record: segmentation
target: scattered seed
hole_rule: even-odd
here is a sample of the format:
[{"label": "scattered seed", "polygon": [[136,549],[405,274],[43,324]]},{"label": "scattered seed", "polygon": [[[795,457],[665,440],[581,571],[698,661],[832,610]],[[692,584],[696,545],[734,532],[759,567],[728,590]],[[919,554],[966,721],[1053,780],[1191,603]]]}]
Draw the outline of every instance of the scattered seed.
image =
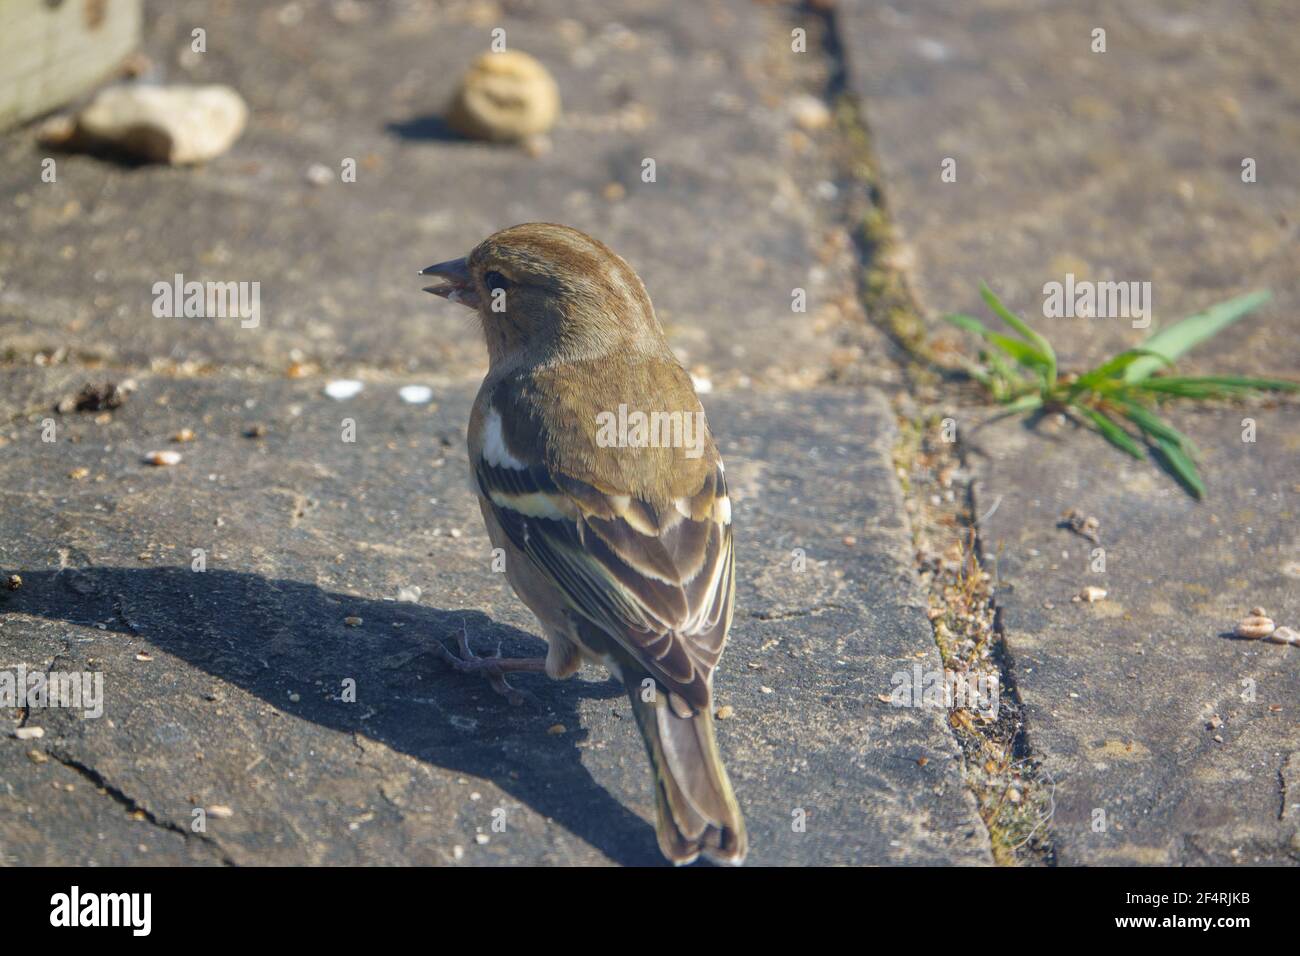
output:
[{"label": "scattered seed", "polygon": [[33,748],[27,754],[28,758],[35,764],[43,764],[47,762],[49,758],[42,752]]},{"label": "scattered seed", "polygon": [[171,450],[165,450],[163,451],[154,451],[150,452],[145,456],[144,461],[148,464],[161,467],[166,466],[173,466],[179,464],[182,459],[181,453]]},{"label": "scattered seed", "polygon": [[1269,636],[1276,628],[1274,621],[1266,616],[1253,614],[1238,622],[1234,628],[1234,634],[1239,637],[1247,639],[1259,639]]},{"label": "scattered seed", "polygon": [[478,833],[475,837],[475,842],[479,845],[486,845],[490,841],[490,837],[486,834],[482,833]]},{"label": "scattered seed", "polygon": [[87,477],[90,473],[88,467],[78,467],[71,470],[68,474],[68,478],[75,480],[81,480]]},{"label": "scattered seed", "polygon": [[1265,638],[1270,642],[1282,644],[1300,645],[1300,633],[1289,627],[1283,626],[1277,628]]},{"label": "scattered seed", "polygon": [[811,132],[822,129],[830,125],[832,118],[831,111],[823,101],[810,95],[802,94],[791,99],[788,106],[791,115],[795,122],[806,132]]},{"label": "scattered seed", "polygon": [[28,726],[28,727],[15,728],[14,735],[18,740],[31,740],[43,738],[45,732],[42,727]]},{"label": "scattered seed", "polygon": [[1075,509],[1071,509],[1064,513],[1061,525],[1076,533],[1095,544],[1100,544],[1099,531],[1099,520],[1094,516],[1085,514]]},{"label": "scattered seed", "polygon": [[182,428],[171,436],[171,441],[178,443],[184,443],[193,442],[196,437],[196,433],[191,428]]},{"label": "scattered seed", "polygon": [[420,600],[422,593],[422,589],[417,586],[411,585],[400,588],[397,597],[398,602],[407,603],[416,603]]},{"label": "scattered seed", "polygon": [[560,723],[556,723],[548,728],[547,733],[551,735],[560,735],[565,733],[566,729],[564,725]]},{"label": "scattered seed", "polygon": [[1104,589],[1099,587],[1089,585],[1083,588],[1072,600],[1076,602],[1082,601],[1089,603],[1094,603],[1103,599],[1107,596],[1108,592]]},{"label": "scattered seed", "polygon": [[715,712],[715,717],[719,720],[724,720],[732,718],[735,713],[734,708],[730,705],[724,705]]},{"label": "scattered seed", "polygon": [[349,627],[358,627],[362,625],[363,619],[358,616],[346,616],[343,621],[344,624]]},{"label": "scattered seed", "polygon": [[218,819],[230,819],[234,814],[233,809],[226,805],[213,805],[206,808],[206,814]]},{"label": "scattered seed", "polygon": [[145,652],[140,652],[135,655],[135,660],[142,662],[151,662],[153,659],[151,655]]}]

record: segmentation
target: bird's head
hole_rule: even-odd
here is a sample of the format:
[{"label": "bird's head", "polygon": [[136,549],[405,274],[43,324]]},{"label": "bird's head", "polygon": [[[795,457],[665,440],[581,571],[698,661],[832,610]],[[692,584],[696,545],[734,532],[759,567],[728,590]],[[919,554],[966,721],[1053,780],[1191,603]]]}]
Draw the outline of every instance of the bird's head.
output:
[{"label": "bird's head", "polygon": [[620,348],[662,349],[662,332],[643,284],[631,267],[602,243],[573,228],[549,223],[528,223],[507,228],[486,238],[466,256],[429,266],[420,273],[442,280],[424,290],[474,309],[480,317],[492,364],[531,359],[536,361],[598,357]]}]

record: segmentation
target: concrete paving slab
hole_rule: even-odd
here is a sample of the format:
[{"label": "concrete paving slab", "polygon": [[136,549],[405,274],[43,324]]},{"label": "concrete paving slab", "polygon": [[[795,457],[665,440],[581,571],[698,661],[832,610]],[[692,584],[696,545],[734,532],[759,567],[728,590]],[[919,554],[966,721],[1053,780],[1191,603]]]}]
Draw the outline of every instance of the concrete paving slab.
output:
[{"label": "concrete paving slab", "polygon": [[[891,213],[915,266],[909,277],[933,330],[946,311],[988,316],[977,294],[983,278],[1053,342],[1064,364],[1078,368],[1137,344],[1150,330],[1135,329],[1128,318],[1045,317],[1043,286],[1072,274],[1077,280],[1150,282],[1155,328],[1254,288],[1272,288],[1275,300],[1208,348],[1190,355],[1185,367],[1207,373],[1294,374],[1300,363],[1295,317],[1300,305],[1300,176],[1290,158],[1300,137],[1300,75],[1288,66],[1300,59],[1300,12],[1290,3],[1265,1],[1188,5],[1169,0],[1128,4],[1089,0],[1062,5],[1019,0],[919,0],[902,5],[846,0],[835,5],[853,91],[861,96]],[[1093,53],[1093,30],[1105,30],[1106,51]],[[1245,159],[1255,162],[1255,182],[1242,182]],[[947,159],[955,161],[955,182],[941,179]]]},{"label": "concrete paving slab", "polygon": [[[1205,410],[1177,417],[1178,426],[1198,436],[1210,490],[1206,503],[1198,504],[1150,466],[1119,459],[1097,463],[1107,450],[1092,434],[1039,434],[1007,421],[972,439],[973,455],[987,454],[976,493],[983,543],[998,574],[996,591],[1014,683],[1025,706],[1028,744],[1056,785],[1051,837],[1061,864],[1271,864],[1300,862],[1300,818],[1296,774],[1300,759],[1300,648],[1232,638],[1232,626],[1258,604],[1293,629],[1300,620],[1300,539],[1297,535],[1297,439],[1290,410],[1253,410],[1259,442],[1242,443],[1239,411]],[[1100,520],[1100,545],[1058,526],[1070,508]],[[1096,603],[1073,600],[1088,585],[1107,591]]]},{"label": "concrete paving slab", "polygon": [[[322,380],[143,377],[127,403],[101,421],[95,412],[56,416],[56,441],[42,442],[40,414],[5,425],[0,475],[5,521],[0,567],[23,578],[21,589],[0,591],[0,665],[103,673],[106,704],[98,720],[51,707],[7,712],[0,744],[0,843],[9,862],[402,863],[657,863],[647,766],[619,688],[596,672],[565,682],[519,678],[544,706],[513,709],[477,680],[454,674],[428,650],[466,625],[478,649],[522,656],[540,649],[529,614],[491,570],[489,544],[467,484],[463,436],[472,390],[437,382],[435,406],[403,405],[396,390],[413,379],[373,376],[357,398],[341,403],[321,396]],[[750,826],[753,863],[988,863],[987,834],[961,781],[959,755],[941,709],[897,709],[879,701],[900,669],[940,666],[911,568],[909,535],[889,459],[894,423],[882,395],[818,391],[783,395],[715,394],[705,401],[728,462],[739,532],[737,619],[715,690],[736,716],[719,722],[720,743]],[[141,457],[160,447],[182,451],[180,465],[151,468]],[[0,395],[22,392],[33,372],[7,373]],[[53,815],[41,798],[48,787],[67,810]],[[35,741],[9,735],[19,725],[45,730]],[[418,604],[394,600],[409,585],[423,589]],[[342,441],[343,418],[355,420],[357,441]],[[206,832],[191,830],[196,807],[206,811]],[[196,432],[192,443],[168,443],[182,427]],[[793,570],[798,548],[806,554],[806,570]],[[355,680],[356,702],[342,699]]]},{"label": "concrete paving slab", "polygon": [[[931,329],[973,353],[973,343],[942,329],[941,314],[958,310],[988,317],[977,293],[982,278],[1051,339],[1066,369],[1082,369],[1138,342],[1148,333],[1122,318],[1045,317],[1043,287],[1050,281],[1150,281],[1155,328],[1251,288],[1272,287],[1274,302],[1178,365],[1189,372],[1294,375],[1300,362],[1296,244],[1300,182],[1289,159],[1300,139],[1299,78],[1287,65],[1300,55],[1296,10],[1287,4],[1080,3],[1047,5],[1018,0],[963,3],[929,0],[898,6],[847,0],[835,6],[839,35],[878,159],[889,212],[905,243],[896,251]],[[1175,410],[1171,417],[1202,449],[1208,501],[1198,505],[1158,468],[1129,460],[1092,433],[1044,421],[1033,431],[1011,420],[976,430],[974,424],[992,413],[948,397],[973,485],[982,546],[1000,574],[996,593],[1016,692],[1025,705],[1027,745],[1058,790],[1050,835],[1058,863],[1093,864],[1296,862],[1294,800],[1297,664],[1291,648],[1229,640],[1223,635],[1253,605],[1264,605],[1286,622],[1295,617],[1295,406]],[[1100,518],[1107,571],[1089,571],[1092,544],[1056,525],[1070,507]],[[1087,584],[1108,590],[1095,605],[1070,601]],[[1258,442],[1242,443],[1242,418],[1257,420]],[[1245,158],[1255,160],[1256,182],[1242,181]],[[955,182],[942,180],[944,160],[955,160]],[[1105,31],[1106,52],[1093,52],[1097,29]]]},{"label": "concrete paving slab", "polygon": [[[97,158],[48,153],[32,126],[0,141],[0,337],[18,357],[64,347],[79,356],[138,365],[160,360],[281,370],[293,362],[444,372],[477,369],[484,357],[472,325],[419,292],[418,268],[463,253],[496,229],[530,220],[565,222],[603,239],[640,271],[675,347],[693,370],[717,381],[752,379],[759,385],[808,384],[822,379],[835,347],[834,326],[853,319],[852,251],[817,190],[820,159],[788,110],[795,66],[781,12],[734,0],[678,5],[578,2],[544,8],[491,3],[348,5],[341,19],[329,4],[297,3],[257,6],[190,1],[149,5],[144,50],[152,60],[151,81],[232,84],[251,105],[250,127],[229,154],[201,168],[119,167]],[[440,116],[462,72],[500,27],[508,47],[532,53],[555,73],[565,111],[546,155],[465,141],[448,132]],[[178,274],[195,281],[259,282],[261,322],[251,331],[234,319],[153,319],[154,285]],[[189,51],[195,24],[207,30],[207,53]],[[793,289],[807,291],[807,313],[792,313]],[[344,159],[356,161],[356,182],[338,182]],[[307,172],[319,164],[335,181],[314,186]],[[45,156],[56,160],[57,182],[41,181]],[[654,182],[642,181],[647,158],[654,161]]]}]

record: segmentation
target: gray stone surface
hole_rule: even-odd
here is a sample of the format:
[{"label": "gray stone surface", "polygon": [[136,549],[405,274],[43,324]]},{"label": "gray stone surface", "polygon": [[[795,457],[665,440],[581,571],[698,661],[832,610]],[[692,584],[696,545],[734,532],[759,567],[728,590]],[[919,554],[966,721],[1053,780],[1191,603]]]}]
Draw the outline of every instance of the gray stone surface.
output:
[{"label": "gray stone surface", "polygon": [[[512,710],[480,681],[455,675],[429,649],[466,626],[481,652],[537,653],[533,620],[494,573],[466,474],[462,428],[486,356],[470,317],[419,292],[418,267],[463,252],[494,229],[535,218],[567,222],[602,238],[639,269],[682,360],[716,388],[706,399],[728,459],[740,536],[739,617],[715,688],[736,717],[718,722],[721,745],[747,817],[754,863],[990,863],[988,845],[941,711],[893,709],[880,702],[897,670],[939,664],[911,571],[909,536],[889,458],[893,420],[879,392],[804,392],[853,358],[838,331],[857,319],[854,254],[830,187],[829,129],[799,131],[789,106],[799,92],[819,91],[833,65],[818,47],[791,54],[789,10],[729,0],[693,4],[460,2],[219,4],[189,0],[147,4],[147,80],[233,84],[254,112],[231,153],[197,169],[133,166],[56,152],[57,182],[43,183],[36,129],[15,130],[0,147],[0,568],[25,579],[20,590],[0,590],[0,666],[101,671],[108,700],[101,719],[43,708],[0,713],[0,860],[7,863],[658,863],[646,760],[619,688],[596,672],[562,684],[522,677],[543,708]],[[439,115],[459,75],[498,27],[556,74],[566,110],[545,154],[468,143],[449,134]],[[260,282],[262,321],[153,318],[153,285],[179,273],[189,280]],[[87,383],[137,381],[123,409],[59,415],[49,410]],[[365,380],[365,393],[343,405],[321,396],[326,380],[345,373]],[[404,406],[395,393],[407,381],[433,385],[437,407]],[[357,182],[311,184],[348,157],[358,161]],[[181,465],[152,469],[141,457],[160,448],[181,451]],[[207,30],[207,53],[188,50],[193,27]],[[808,290],[808,313],[791,312],[793,288]],[[341,441],[341,418],[356,418],[357,442]],[[418,605],[393,600],[411,584],[424,591]],[[655,159],[657,182],[641,182],[643,158]],[[56,420],[57,441],[39,440],[45,418]],[[346,679],[357,681],[357,703],[339,699]],[[190,828],[198,807],[208,809],[206,833]],[[194,443],[168,443],[183,426],[198,434]],[[45,730],[37,740],[9,735],[20,726]],[[491,831],[495,809],[506,811],[506,833]],[[192,571],[193,549],[205,550],[207,570]]]},{"label": "gray stone surface", "polygon": [[[1189,371],[1295,375],[1300,362],[1296,236],[1300,183],[1291,160],[1300,137],[1297,13],[1291,4],[1081,3],[1046,5],[1014,0],[962,3],[927,0],[895,6],[847,0],[836,6],[853,89],[860,95],[883,172],[885,190],[931,330],[948,310],[987,316],[976,291],[982,277],[1049,336],[1067,368],[1077,369],[1137,343],[1145,334],[1121,319],[1042,318],[1042,285],[1073,272],[1078,278],[1152,281],[1157,325],[1251,288],[1272,287],[1274,302],[1180,364]],[[1297,615],[1296,407],[1180,409],[1170,414],[1202,449],[1208,501],[1197,505],[1164,472],[1124,457],[1095,435],[1045,419],[1034,431],[1013,420],[976,430],[991,411],[948,398],[975,484],[982,545],[999,570],[998,600],[1016,690],[1025,705],[1028,750],[1058,787],[1049,836],[1062,864],[1295,862],[1299,659],[1292,648],[1230,640],[1224,634],[1255,604],[1294,626]],[[1108,571],[1089,572],[1090,543],[1056,525],[1070,507],[1100,518]],[[1090,583],[1110,592],[1099,604],[1073,603],[1070,598]],[[1241,182],[1241,158],[1258,160],[1258,183]],[[1243,445],[1241,418],[1258,420],[1258,442]],[[957,183],[939,181],[944,157],[957,159]],[[1107,53],[1089,52],[1096,27],[1107,30]],[[1105,810],[1109,828],[1093,833],[1093,810]],[[1256,701],[1241,700],[1245,679],[1256,682]]]},{"label": "gray stone surface", "polygon": [[[1296,511],[1300,488],[1294,466],[1300,451],[1292,410],[1256,411],[1258,442],[1242,443],[1239,411],[1215,409],[1178,416],[1178,424],[1197,437],[1210,478],[1207,502],[1198,505],[1152,466],[1113,456],[1091,433],[1039,435],[1015,423],[1001,423],[972,440],[982,461],[975,510],[992,514],[980,528],[986,551],[993,553],[1011,671],[1026,709],[1028,744],[1056,786],[1051,836],[1063,864],[1170,864],[1297,863],[1300,848],[1300,648],[1236,639],[1231,628],[1255,606],[1263,606],[1279,624],[1300,624],[1300,547]],[[1105,571],[1093,571],[1095,544],[1058,525],[1071,508],[1099,518]],[[1091,604],[1071,599],[1089,584],[1107,590],[1106,599]],[[1105,832],[1092,829],[1097,810],[1106,814]]]},{"label": "gray stone surface", "polygon": [[[463,863],[656,863],[647,764],[619,687],[592,670],[567,683],[520,677],[543,707],[512,709],[477,679],[455,674],[428,650],[464,624],[483,653],[499,642],[508,656],[538,652],[532,619],[490,567],[489,545],[467,483],[462,437],[472,390],[438,382],[436,408],[404,405],[395,392],[408,379],[375,376],[360,397],[341,403],[321,396],[321,381],[144,377],[128,402],[101,423],[93,412],[57,417],[57,442],[41,442],[41,414],[5,426],[0,475],[5,522],[0,568],[24,578],[19,591],[0,591],[0,666],[103,672],[107,707],[98,720],[51,708],[7,713],[0,743],[0,847],[10,863],[449,863],[463,847]],[[889,460],[893,417],[879,393],[807,392],[754,401],[748,394],[716,395],[705,401],[728,462],[738,530],[738,615],[715,690],[736,716],[719,722],[720,743],[750,825],[753,863],[988,863],[987,837],[960,778],[959,756],[940,710],[897,710],[877,700],[898,669],[940,666],[911,572],[908,532]],[[31,395],[32,371],[5,371],[0,395]],[[168,446],[185,455],[174,468],[149,467],[140,456]],[[208,818],[206,835],[189,832],[195,806],[234,811]],[[17,740],[7,732],[20,723],[46,731],[38,740]],[[392,600],[408,584],[423,588],[418,605]],[[167,437],[186,426],[198,433],[194,442],[170,446]],[[356,421],[356,443],[341,441],[342,418]],[[807,811],[807,833],[792,832],[792,811]],[[339,700],[346,679],[356,680],[357,703]],[[206,551],[206,571],[191,570],[194,548]],[[806,571],[791,569],[795,548],[807,551]],[[496,808],[506,813],[506,833],[490,829]]]},{"label": "gray stone surface", "polygon": [[[1273,289],[1274,302],[1223,337],[1223,347],[1192,354],[1186,367],[1215,372],[1294,374],[1300,360],[1294,317],[1300,305],[1300,176],[1292,159],[1300,136],[1300,74],[1289,66],[1300,59],[1300,9],[1284,0],[1187,4],[1166,0],[1122,4],[1100,0],[1049,5],[1025,0],[915,0],[904,5],[846,0],[836,5],[854,91],[862,96],[891,210],[916,263],[912,283],[934,328],[943,312],[970,312],[992,323],[977,293],[982,278],[1052,340],[1065,363],[1076,367],[1135,344],[1146,335],[1122,318],[1044,318],[1042,286],[1072,273],[1079,279],[1151,281],[1156,324],[1168,323],[1255,287]],[[1257,182],[1242,183],[1242,158],[1257,160]],[[1107,53],[1091,53],[1093,29],[1106,29]],[[943,159],[956,159],[957,182],[940,182]]]},{"label": "gray stone surface", "polygon": [[[129,365],[164,360],[282,370],[296,357],[326,365],[473,372],[484,357],[465,317],[419,296],[418,268],[464,253],[493,230],[529,220],[563,221],[601,238],[629,260],[645,280],[675,347],[691,367],[720,383],[745,376],[763,383],[806,384],[823,376],[835,325],[851,318],[853,285],[847,244],[827,244],[826,202],[816,199],[818,159],[790,145],[795,125],[787,108],[795,65],[779,13],[732,0],[675,5],[581,2],[542,6],[469,3],[352,4],[361,19],[339,18],[328,3],[226,4],[189,0],[148,5],[145,48],[157,80],[234,85],[253,110],[248,129],[229,154],[199,169],[121,168],[94,158],[56,154],[58,182],[43,183],[35,127],[0,140],[0,341],[20,356],[65,345],[81,355]],[[565,111],[546,156],[461,140],[439,118],[461,72],[488,45],[497,26],[506,29],[507,44],[540,58],[560,82]],[[194,281],[260,281],[263,325],[252,335],[232,320],[151,321],[152,286],[179,273]],[[791,289],[807,289],[808,315],[791,314]],[[208,53],[190,53],[190,30],[206,28]],[[356,183],[337,182],[345,157],[358,162]],[[337,180],[314,186],[306,174],[319,163]],[[645,158],[656,162],[656,182],[641,181]]]}]

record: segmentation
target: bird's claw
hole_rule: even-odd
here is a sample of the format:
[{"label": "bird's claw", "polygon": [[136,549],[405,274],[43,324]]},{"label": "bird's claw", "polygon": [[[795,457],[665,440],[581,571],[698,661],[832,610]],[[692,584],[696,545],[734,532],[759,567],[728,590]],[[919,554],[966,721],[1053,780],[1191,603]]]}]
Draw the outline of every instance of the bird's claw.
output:
[{"label": "bird's claw", "polygon": [[462,673],[475,673],[485,678],[496,693],[504,697],[514,706],[520,706],[526,703],[540,707],[540,702],[530,692],[516,688],[508,682],[506,674],[516,672],[544,672],[545,659],[502,658],[500,641],[492,655],[486,656],[477,655],[470,646],[466,627],[464,623],[456,636],[460,653],[459,657],[451,652],[439,641],[435,640],[432,645],[435,653],[454,669]]}]

